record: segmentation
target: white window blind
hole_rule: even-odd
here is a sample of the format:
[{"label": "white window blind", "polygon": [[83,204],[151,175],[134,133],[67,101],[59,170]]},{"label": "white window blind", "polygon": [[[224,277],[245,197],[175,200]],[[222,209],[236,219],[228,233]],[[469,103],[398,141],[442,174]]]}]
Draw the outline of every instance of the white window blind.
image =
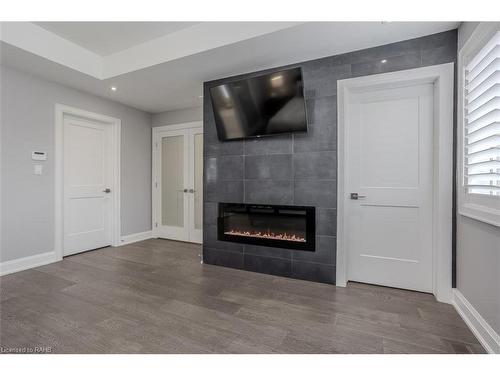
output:
[{"label": "white window blind", "polygon": [[465,110],[464,167],[464,187],[469,194],[482,194],[500,197],[500,31],[470,60],[465,69],[465,101],[464,106]]}]

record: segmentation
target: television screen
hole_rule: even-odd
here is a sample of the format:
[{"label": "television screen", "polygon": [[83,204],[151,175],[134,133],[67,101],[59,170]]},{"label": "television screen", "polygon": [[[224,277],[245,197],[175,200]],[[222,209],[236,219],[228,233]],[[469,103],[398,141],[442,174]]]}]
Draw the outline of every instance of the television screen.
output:
[{"label": "television screen", "polygon": [[227,83],[210,88],[210,92],[219,140],[223,141],[265,136],[282,133],[297,132],[307,132],[306,110],[303,89],[302,73],[300,68],[294,68],[246,79]]}]

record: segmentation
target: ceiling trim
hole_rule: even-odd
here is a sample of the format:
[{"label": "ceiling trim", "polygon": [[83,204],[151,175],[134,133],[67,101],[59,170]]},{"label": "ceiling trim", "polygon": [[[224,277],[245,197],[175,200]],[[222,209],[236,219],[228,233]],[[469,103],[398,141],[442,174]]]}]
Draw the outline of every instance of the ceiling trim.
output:
[{"label": "ceiling trim", "polygon": [[199,53],[209,50],[239,42],[299,25],[302,22],[204,22],[152,40],[113,54],[104,57],[104,77],[108,78],[134,71]]},{"label": "ceiling trim", "polygon": [[1,22],[0,40],[7,43],[42,57],[98,79],[103,79],[103,64],[102,57],[41,27],[29,22]]},{"label": "ceiling trim", "polygon": [[103,80],[181,58],[271,33],[299,25],[302,22],[205,22],[137,45],[127,49],[104,57],[92,52],[37,25],[29,22],[2,22],[1,27],[0,40],[24,50],[98,79]]}]

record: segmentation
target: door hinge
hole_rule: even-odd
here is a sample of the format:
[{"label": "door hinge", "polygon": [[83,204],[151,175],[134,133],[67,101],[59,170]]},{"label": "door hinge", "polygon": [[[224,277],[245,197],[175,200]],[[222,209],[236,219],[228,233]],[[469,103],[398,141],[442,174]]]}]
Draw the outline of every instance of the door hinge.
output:
[{"label": "door hinge", "polygon": [[158,183],[156,181],[155,183],[155,187],[157,188],[158,187]]}]

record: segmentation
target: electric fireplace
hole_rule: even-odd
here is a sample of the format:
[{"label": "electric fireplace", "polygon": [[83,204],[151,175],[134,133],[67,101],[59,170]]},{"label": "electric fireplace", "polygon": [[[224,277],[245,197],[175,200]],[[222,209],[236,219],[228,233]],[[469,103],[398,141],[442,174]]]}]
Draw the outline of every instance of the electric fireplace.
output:
[{"label": "electric fireplace", "polygon": [[301,206],[268,205],[223,203],[219,203],[218,224],[218,240],[274,247],[311,251],[315,251],[315,207]]}]

